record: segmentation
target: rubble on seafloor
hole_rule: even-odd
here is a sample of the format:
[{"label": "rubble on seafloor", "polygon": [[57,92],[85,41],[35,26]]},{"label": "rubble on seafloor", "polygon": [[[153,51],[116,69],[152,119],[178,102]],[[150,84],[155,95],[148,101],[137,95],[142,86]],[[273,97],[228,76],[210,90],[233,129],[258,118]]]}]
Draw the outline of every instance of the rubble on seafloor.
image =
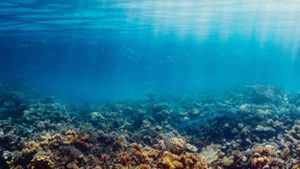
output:
[{"label": "rubble on seafloor", "polygon": [[186,95],[181,97],[157,97],[151,94],[146,100],[110,101],[97,107],[86,105],[77,107],[66,105],[51,97],[41,99],[31,98],[20,91],[8,90],[0,90],[0,169],[7,169],[147,169],[248,169],[280,169],[287,168],[296,169],[300,168],[300,94],[287,92],[277,87],[262,85],[252,85],[226,92],[213,94],[203,93]]}]

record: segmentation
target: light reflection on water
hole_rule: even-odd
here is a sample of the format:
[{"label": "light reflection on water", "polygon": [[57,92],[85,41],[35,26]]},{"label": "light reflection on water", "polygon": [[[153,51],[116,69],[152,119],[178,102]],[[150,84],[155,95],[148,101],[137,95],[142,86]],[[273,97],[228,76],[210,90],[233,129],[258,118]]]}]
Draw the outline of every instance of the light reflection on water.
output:
[{"label": "light reflection on water", "polygon": [[117,33],[131,33],[134,31],[144,31],[159,35],[159,34],[171,32],[183,39],[190,36],[196,37],[201,41],[205,40],[211,33],[216,34],[224,40],[236,35],[250,38],[254,36],[259,39],[262,44],[270,39],[279,43],[295,51],[299,48],[300,33],[300,3],[296,0],[276,1],[278,0],[252,0],[246,1],[232,0],[222,1],[218,0],[214,1],[209,0],[195,1],[179,1],[175,2],[171,0],[157,1],[115,1],[83,0],[66,2],[29,0],[21,1],[4,0],[0,2],[0,13],[1,17],[0,28],[1,33],[6,32],[13,32],[16,34],[25,34],[33,36],[32,31],[48,32],[71,31],[98,31],[107,30]]}]

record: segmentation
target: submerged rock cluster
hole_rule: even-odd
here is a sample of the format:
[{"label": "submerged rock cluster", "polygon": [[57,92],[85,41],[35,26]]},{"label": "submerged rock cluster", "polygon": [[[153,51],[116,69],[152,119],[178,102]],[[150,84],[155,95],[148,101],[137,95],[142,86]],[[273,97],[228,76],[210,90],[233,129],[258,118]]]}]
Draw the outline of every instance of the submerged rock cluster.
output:
[{"label": "submerged rock cluster", "polygon": [[289,168],[296,169],[300,168],[300,94],[287,92],[277,87],[262,85],[254,85],[220,93],[209,93],[191,94],[180,97],[157,97],[151,94],[147,99],[139,100],[117,101],[109,101],[97,107],[86,105],[76,107],[63,104],[55,99],[50,97],[39,99],[21,90],[9,90],[0,88],[0,169],[7,169],[97,169],[210,169],[219,169],[223,168],[234,169],[274,169]]}]

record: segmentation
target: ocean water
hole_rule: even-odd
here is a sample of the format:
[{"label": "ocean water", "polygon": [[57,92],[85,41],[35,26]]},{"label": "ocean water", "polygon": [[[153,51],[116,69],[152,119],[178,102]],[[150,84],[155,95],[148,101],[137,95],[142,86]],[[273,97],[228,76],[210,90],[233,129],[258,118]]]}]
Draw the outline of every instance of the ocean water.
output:
[{"label": "ocean water", "polygon": [[253,169],[300,169],[300,0],[126,0],[0,0],[0,169]]},{"label": "ocean water", "polygon": [[250,0],[246,2],[235,0],[189,0],[185,1],[159,0],[71,0],[67,1],[49,0],[1,0],[0,5],[0,81],[10,81],[25,82],[42,94],[54,96],[68,103],[95,103],[107,99],[129,99],[142,98],[149,93],[161,95],[189,93],[204,90],[223,90],[243,85],[256,83],[278,85],[292,91],[300,91],[300,3],[296,0],[277,1],[273,0]]}]

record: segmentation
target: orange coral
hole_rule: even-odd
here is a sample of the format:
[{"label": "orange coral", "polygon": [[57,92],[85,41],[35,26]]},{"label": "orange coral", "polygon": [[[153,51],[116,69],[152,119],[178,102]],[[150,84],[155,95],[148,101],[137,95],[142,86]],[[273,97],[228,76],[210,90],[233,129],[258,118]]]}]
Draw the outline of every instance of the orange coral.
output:
[{"label": "orange coral", "polygon": [[208,167],[208,165],[204,157],[196,154],[190,153],[185,153],[179,156],[180,155],[173,154],[167,151],[166,150],[163,154],[162,160],[162,164],[164,168],[169,169],[207,169]]},{"label": "orange coral", "polygon": [[300,169],[300,166],[298,164],[294,164],[291,168],[292,169]]},{"label": "orange coral", "polygon": [[[124,166],[132,166],[139,167],[142,169],[154,168],[175,169],[207,169],[208,165],[204,157],[198,154],[185,152],[180,155],[178,155],[168,151],[157,150],[149,147],[145,147],[145,148],[135,143],[131,145],[131,149],[128,151],[123,152],[119,153],[119,162]],[[120,166],[115,164],[115,168],[120,168]]]},{"label": "orange coral", "polygon": [[140,169],[151,169],[151,166],[147,164],[141,164],[140,167]]}]

